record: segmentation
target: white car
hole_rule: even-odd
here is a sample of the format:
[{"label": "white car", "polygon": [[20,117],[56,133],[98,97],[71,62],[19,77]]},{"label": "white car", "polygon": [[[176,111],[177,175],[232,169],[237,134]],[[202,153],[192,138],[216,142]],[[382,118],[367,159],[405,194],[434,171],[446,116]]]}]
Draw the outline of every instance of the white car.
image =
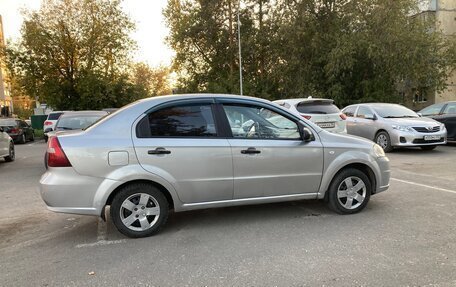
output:
[{"label": "white car", "polygon": [[334,101],[330,99],[312,98],[299,98],[295,99],[288,99],[273,101],[281,106],[291,110],[294,112],[299,114],[306,119],[312,121],[320,127],[328,131],[338,133],[346,133],[346,123],[345,121],[346,117],[334,103]]},{"label": "white car", "polygon": [[55,127],[57,122],[59,118],[64,112],[65,111],[54,111],[50,113],[49,113],[43,125],[43,128],[45,141],[47,141],[48,137],[48,132],[55,130]]}]

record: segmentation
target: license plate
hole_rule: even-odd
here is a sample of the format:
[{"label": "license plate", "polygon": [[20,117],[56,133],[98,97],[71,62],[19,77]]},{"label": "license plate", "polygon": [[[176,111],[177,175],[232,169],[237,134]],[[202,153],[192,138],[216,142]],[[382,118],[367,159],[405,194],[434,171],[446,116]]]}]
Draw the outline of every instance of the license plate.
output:
[{"label": "license plate", "polygon": [[324,122],[322,123],[317,123],[318,126],[322,128],[334,128],[335,126],[335,122]]},{"label": "license plate", "polygon": [[428,136],[424,136],[424,140],[426,141],[439,140],[440,140],[441,137],[440,136],[430,135]]}]

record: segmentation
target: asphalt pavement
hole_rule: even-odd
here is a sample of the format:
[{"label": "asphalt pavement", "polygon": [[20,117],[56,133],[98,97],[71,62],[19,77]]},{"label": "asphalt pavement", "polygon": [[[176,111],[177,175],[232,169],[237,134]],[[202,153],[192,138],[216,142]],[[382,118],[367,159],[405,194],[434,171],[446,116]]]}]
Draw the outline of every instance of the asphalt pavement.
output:
[{"label": "asphalt pavement", "polygon": [[106,223],[95,217],[53,213],[46,210],[38,192],[38,179],[44,171],[43,157],[45,148],[44,141],[16,146],[17,160],[12,163],[0,162],[0,286],[456,286],[456,146],[442,146],[433,151],[422,151],[418,149],[401,150],[388,154],[392,167],[391,189],[373,197],[364,211],[356,215],[342,216],[331,212],[322,201],[308,201],[214,209],[171,214],[167,226],[156,236],[140,239],[130,239],[118,233],[110,221]]}]

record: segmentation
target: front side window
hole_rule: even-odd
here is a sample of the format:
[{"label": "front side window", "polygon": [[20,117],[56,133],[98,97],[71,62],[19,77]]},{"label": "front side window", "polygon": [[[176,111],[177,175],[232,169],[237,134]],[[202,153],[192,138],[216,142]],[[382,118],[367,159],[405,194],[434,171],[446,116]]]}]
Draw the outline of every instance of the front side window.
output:
[{"label": "front side window", "polygon": [[[183,105],[165,108],[153,112],[148,115],[148,128],[152,137],[212,137],[217,136],[216,128],[211,106],[211,104],[196,104],[192,105]],[[148,137],[146,136],[138,136],[141,137]]]},{"label": "front side window", "polygon": [[296,140],[300,139],[299,129],[297,123],[271,110],[256,106],[230,105],[223,105],[234,138],[270,139],[291,139]]},{"label": "front side window", "polygon": [[359,118],[373,118],[373,114],[371,110],[369,108],[362,106],[358,109],[357,116]]}]

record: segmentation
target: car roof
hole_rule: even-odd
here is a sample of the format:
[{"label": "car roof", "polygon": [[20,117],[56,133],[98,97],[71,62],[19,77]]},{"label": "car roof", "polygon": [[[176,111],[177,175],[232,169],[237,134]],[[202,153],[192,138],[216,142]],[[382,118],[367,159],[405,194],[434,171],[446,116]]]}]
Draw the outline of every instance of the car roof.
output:
[{"label": "car roof", "polygon": [[60,118],[70,117],[87,116],[103,116],[108,114],[108,112],[104,111],[73,111],[69,112],[66,112],[62,114]]},{"label": "car roof", "polygon": [[294,98],[290,99],[286,99],[274,101],[274,102],[278,103],[279,102],[285,102],[291,105],[297,105],[304,102],[305,103],[317,103],[321,102],[330,103],[334,103],[334,100],[330,99],[318,98]]}]

